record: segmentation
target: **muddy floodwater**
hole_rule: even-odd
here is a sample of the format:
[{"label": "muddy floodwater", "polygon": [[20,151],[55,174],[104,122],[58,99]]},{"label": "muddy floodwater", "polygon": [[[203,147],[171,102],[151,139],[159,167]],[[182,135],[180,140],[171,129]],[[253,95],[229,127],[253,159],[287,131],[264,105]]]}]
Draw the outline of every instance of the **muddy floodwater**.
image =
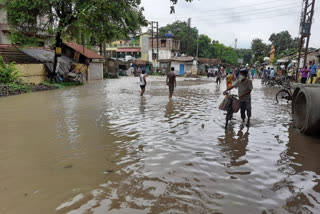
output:
[{"label": "muddy floodwater", "polygon": [[224,129],[225,117],[218,107],[223,97],[222,93],[225,88],[225,81],[218,87],[212,78],[192,79],[178,78],[178,86],[173,99],[169,100],[164,77],[149,77],[145,96],[139,97],[139,78],[128,77],[115,80],[92,82],[80,87],[0,98],[0,214],[47,214],[54,213],[83,214],[92,213],[96,214],[185,213],[197,214],[201,213],[252,214],[320,213],[320,140],[301,135],[293,128],[289,104],[276,105],[274,96],[277,89],[263,88],[259,80],[255,80],[252,96],[253,115],[251,128],[241,126],[240,113],[236,114],[228,129]]}]

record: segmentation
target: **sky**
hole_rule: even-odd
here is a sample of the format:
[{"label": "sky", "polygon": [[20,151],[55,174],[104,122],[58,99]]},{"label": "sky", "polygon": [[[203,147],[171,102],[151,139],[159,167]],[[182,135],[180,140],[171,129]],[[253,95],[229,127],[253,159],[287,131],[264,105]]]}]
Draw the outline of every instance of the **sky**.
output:
[{"label": "sky", "polygon": [[[282,31],[288,30],[293,37],[299,37],[299,26],[302,7],[302,0],[194,0],[190,3],[180,0],[175,7],[175,14],[170,14],[170,7],[173,4],[168,0],[142,0],[141,6],[145,9],[144,14],[148,21],[159,21],[159,27],[165,26],[176,21],[187,21],[188,18],[191,18],[191,26],[197,28],[200,34],[206,34],[212,39],[217,40],[225,45],[234,47],[236,37],[238,40],[237,48],[250,48],[252,39],[259,38],[266,43],[270,43],[268,40],[272,33],[278,33]],[[312,27],[310,43],[310,47],[320,48],[320,1],[316,0],[315,11]]]}]

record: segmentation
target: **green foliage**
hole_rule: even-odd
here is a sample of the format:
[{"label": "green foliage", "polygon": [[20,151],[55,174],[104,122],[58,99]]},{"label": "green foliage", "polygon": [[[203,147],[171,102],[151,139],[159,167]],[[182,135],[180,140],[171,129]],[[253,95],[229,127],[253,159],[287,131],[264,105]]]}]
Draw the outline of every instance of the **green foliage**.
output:
[{"label": "green foliage", "polygon": [[251,64],[252,62],[253,53],[251,49],[237,49],[236,51],[238,58],[243,59],[245,65],[246,64]]},{"label": "green foliage", "polygon": [[18,84],[14,83],[10,83],[8,84],[7,84],[9,88],[9,92],[16,92],[27,93],[31,91],[31,87],[30,85]]},{"label": "green foliage", "polygon": [[263,61],[264,57],[269,56],[269,51],[268,47],[264,42],[263,44],[262,40],[257,38],[258,39],[253,39],[251,46],[252,52],[254,56],[253,61],[255,62],[260,61],[258,62],[263,63]]},{"label": "green foliage", "polygon": [[[6,9],[8,13],[8,21],[15,28],[17,32],[23,33],[28,32],[28,36],[32,37],[40,31],[45,32],[51,35],[56,34],[56,39],[59,40],[61,36],[69,39],[83,40],[83,34],[87,42],[93,37],[96,42],[100,43],[114,39],[120,35],[127,35],[131,33],[136,33],[140,30],[140,26],[146,26],[147,22],[143,14],[143,8],[139,8],[141,0],[97,0],[93,1],[75,0],[50,0],[46,1],[40,0],[11,0],[6,2]],[[37,22],[36,17],[42,17],[41,22]]]},{"label": "green foliage", "polygon": [[42,82],[43,85],[51,87],[62,88],[74,86],[83,85],[83,83],[75,82],[55,82],[46,81]]},{"label": "green foliage", "polygon": [[276,55],[278,55],[293,48],[296,49],[299,47],[299,38],[292,38],[289,32],[287,31],[282,31],[282,32],[275,34],[276,33],[271,34],[269,40],[274,46],[276,51]]},{"label": "green foliage", "polygon": [[19,75],[16,68],[14,63],[6,64],[5,63],[2,57],[0,55],[0,83],[5,83],[5,84],[9,83],[13,83],[19,80]]},{"label": "green foliage", "polygon": [[198,30],[195,28],[189,28],[186,22],[177,21],[173,23],[159,29],[160,37],[164,37],[166,33],[171,32],[174,36],[176,38],[180,40],[180,52],[192,56],[196,57],[197,41],[199,39],[198,44],[199,42],[199,58],[219,58],[225,63],[229,64],[236,65],[238,57],[234,49],[230,47],[226,47],[225,45],[221,44],[217,41],[213,40],[206,35],[199,35],[198,39]]},{"label": "green foliage", "polygon": [[160,27],[159,30],[159,35],[160,37],[164,37],[166,33],[171,32],[174,36],[175,37],[180,40],[180,52],[190,56],[195,56],[196,52],[197,42],[198,32],[196,28],[191,28],[189,29],[187,22],[175,21],[177,22],[175,22],[164,27]]},{"label": "green foliage", "polygon": [[16,31],[12,31],[9,35],[9,40],[10,40],[12,44],[28,47],[32,47],[32,46],[36,47],[41,45],[40,44],[41,40],[35,37],[33,37],[27,36],[20,32]]}]

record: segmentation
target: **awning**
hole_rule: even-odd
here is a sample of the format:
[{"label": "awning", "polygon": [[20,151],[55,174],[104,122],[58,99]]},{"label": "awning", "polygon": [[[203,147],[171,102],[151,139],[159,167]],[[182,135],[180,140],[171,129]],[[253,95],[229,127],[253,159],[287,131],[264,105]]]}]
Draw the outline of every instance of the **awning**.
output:
[{"label": "awning", "polygon": [[125,48],[121,49],[117,49],[116,52],[141,52],[141,49],[139,48]]}]

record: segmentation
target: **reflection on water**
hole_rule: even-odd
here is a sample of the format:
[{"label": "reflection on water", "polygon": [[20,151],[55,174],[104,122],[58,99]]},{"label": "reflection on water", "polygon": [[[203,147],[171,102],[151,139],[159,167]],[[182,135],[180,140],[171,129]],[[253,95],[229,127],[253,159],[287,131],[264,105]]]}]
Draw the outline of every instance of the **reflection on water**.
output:
[{"label": "reflection on water", "polygon": [[254,80],[252,126],[249,128],[242,125],[238,113],[226,131],[224,127],[224,115],[218,108],[225,85],[217,86],[212,79],[188,79],[178,78],[178,86],[172,99],[168,99],[168,92],[164,78],[149,77],[145,96],[140,97],[138,79],[132,77],[91,83],[84,86],[70,89],[28,94],[0,99],[0,137],[0,213],[70,213],[207,213],[320,213],[320,147],[319,140],[300,135],[292,126],[289,107],[285,105],[274,105],[275,89],[261,87],[260,82]]}]

